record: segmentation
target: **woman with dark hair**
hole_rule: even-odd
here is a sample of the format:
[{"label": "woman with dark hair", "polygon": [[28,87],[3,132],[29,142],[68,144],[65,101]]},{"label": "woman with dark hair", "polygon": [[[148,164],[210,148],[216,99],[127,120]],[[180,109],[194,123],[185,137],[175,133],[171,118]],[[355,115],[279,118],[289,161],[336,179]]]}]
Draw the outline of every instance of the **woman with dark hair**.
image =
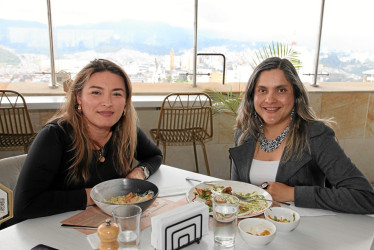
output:
[{"label": "woman with dark hair", "polygon": [[[148,139],[144,132],[137,125],[137,116],[131,100],[132,96],[132,89],[130,79],[121,67],[110,61],[103,59],[93,60],[79,72],[69,89],[66,102],[56,115],[39,131],[31,146],[17,182],[15,193],[14,213],[16,219],[26,219],[56,214],[68,211],[83,209],[90,205],[94,204],[90,196],[91,188],[98,183],[115,178],[125,178],[145,179],[158,170],[162,160],[162,154],[158,147]],[[138,164],[131,165],[136,159]]]},{"label": "woman with dark hair", "polygon": [[337,142],[330,120],[318,119],[309,105],[307,93],[292,63],[286,59],[274,57],[265,60],[256,67],[250,78],[238,111],[234,141],[234,147],[229,150],[232,160],[231,179],[250,183],[264,187],[272,196],[274,200],[283,201],[294,201],[296,206],[310,208],[318,208],[350,213],[374,213],[374,191],[369,182],[347,156]]}]

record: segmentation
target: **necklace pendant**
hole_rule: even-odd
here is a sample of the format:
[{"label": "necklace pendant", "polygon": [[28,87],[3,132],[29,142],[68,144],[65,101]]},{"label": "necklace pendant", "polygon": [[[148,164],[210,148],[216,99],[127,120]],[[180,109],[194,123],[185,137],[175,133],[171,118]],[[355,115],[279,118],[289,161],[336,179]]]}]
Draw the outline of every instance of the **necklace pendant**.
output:
[{"label": "necklace pendant", "polygon": [[101,163],[105,162],[105,157],[101,155],[99,158],[99,160]]}]

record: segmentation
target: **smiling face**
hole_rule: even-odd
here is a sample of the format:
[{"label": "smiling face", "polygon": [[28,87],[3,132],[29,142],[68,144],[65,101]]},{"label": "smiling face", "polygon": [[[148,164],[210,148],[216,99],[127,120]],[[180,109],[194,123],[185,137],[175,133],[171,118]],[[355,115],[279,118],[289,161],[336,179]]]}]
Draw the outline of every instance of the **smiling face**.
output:
[{"label": "smiling face", "polygon": [[290,82],[287,80],[283,71],[279,69],[274,69],[261,72],[256,84],[255,88],[254,97],[254,103],[255,109],[259,116],[264,120],[264,124],[265,128],[276,127],[282,130],[289,124],[290,120],[290,115],[293,108],[295,100],[293,88]]},{"label": "smiling face", "polygon": [[84,86],[81,92],[77,94],[77,101],[81,106],[84,119],[87,124],[88,130],[92,133],[100,131],[109,131],[114,124],[118,122],[122,115],[126,104],[126,94],[125,83],[122,77],[119,76],[108,71],[100,72],[92,74]]}]

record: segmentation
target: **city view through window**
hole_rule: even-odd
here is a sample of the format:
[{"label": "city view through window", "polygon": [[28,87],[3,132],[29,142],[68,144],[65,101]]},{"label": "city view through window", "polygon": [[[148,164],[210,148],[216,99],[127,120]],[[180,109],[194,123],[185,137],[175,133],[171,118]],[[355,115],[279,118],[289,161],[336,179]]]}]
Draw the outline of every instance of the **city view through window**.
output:
[{"label": "city view through window", "polygon": [[[117,0],[99,1],[66,1],[51,1],[55,72],[68,72],[73,77],[86,63],[95,58],[105,58],[115,61],[123,67],[134,84],[143,82],[156,84],[163,82],[191,82],[193,69],[194,11],[194,1],[184,0],[173,1],[169,0],[156,1],[152,0],[126,1]],[[197,82],[223,82],[223,72],[225,68],[225,82],[247,82],[252,71],[251,64],[256,52],[270,43],[279,43],[290,46],[298,52],[302,67],[299,72],[303,82],[312,82],[317,45],[317,38],[320,19],[321,2],[312,0],[307,1],[287,0],[252,1],[238,0],[229,1],[217,0],[199,0],[198,5],[198,14],[197,53],[214,55],[199,55],[197,59]],[[357,82],[370,81],[370,72],[374,70],[374,48],[371,43],[374,35],[370,32],[374,19],[370,12],[374,6],[370,0],[347,1],[329,0],[325,4],[319,65],[319,81],[338,82]],[[2,7],[0,11],[0,83],[50,83],[51,62],[49,38],[47,7],[46,1],[28,1],[24,0],[12,1],[0,0]]]}]

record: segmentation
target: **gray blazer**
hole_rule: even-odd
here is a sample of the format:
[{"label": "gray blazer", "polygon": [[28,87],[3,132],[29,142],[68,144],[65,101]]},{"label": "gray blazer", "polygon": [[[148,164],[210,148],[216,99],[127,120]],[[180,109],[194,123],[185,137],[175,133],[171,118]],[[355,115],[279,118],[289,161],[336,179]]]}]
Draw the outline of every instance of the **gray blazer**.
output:
[{"label": "gray blazer", "polygon": [[[374,213],[374,191],[372,186],[362,173],[351,161],[344,152],[335,139],[335,134],[333,130],[321,122],[313,122],[309,127],[309,136],[311,152],[305,151],[300,161],[291,160],[284,163],[280,163],[276,177],[276,181],[295,187],[295,205],[301,207],[326,209],[339,212],[366,214],[367,213]],[[229,149],[229,152],[232,160],[231,175],[230,179],[250,183],[249,174],[256,144],[255,138],[248,136],[242,145],[237,146],[237,141],[242,131],[236,130],[234,138],[234,147]],[[327,183],[331,184],[326,186]]]}]

